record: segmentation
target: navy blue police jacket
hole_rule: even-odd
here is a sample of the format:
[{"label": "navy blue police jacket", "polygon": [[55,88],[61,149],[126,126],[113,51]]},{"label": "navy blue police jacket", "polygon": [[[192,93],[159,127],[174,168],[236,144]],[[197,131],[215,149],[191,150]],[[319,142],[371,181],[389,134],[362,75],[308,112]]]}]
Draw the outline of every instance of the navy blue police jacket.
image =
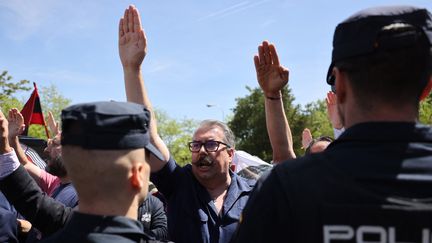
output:
[{"label": "navy blue police jacket", "polygon": [[432,242],[432,127],[411,123],[402,123],[375,122],[358,124],[348,129],[322,153],[306,156],[296,160],[285,162],[277,167],[265,178],[258,183],[245,209],[241,223],[233,242],[363,242]]}]

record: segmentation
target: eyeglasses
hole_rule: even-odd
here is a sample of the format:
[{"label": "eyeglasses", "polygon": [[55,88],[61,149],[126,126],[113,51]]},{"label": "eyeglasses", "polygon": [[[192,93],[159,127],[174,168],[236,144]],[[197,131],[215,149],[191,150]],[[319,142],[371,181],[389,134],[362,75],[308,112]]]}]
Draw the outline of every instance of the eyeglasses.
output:
[{"label": "eyeglasses", "polygon": [[199,152],[202,146],[204,146],[205,151],[208,152],[216,152],[218,149],[220,144],[222,144],[226,146],[227,148],[231,148],[230,147],[228,144],[218,141],[211,140],[203,142],[198,141],[194,141],[189,143],[189,150],[192,152]]}]

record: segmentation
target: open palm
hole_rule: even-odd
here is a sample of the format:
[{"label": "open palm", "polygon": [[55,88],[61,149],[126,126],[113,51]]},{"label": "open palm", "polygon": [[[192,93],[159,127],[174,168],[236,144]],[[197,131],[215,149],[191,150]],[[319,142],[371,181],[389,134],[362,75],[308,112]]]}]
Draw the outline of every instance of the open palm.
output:
[{"label": "open palm", "polygon": [[124,67],[139,67],[141,64],[145,56],[147,51],[146,38],[143,30],[141,26],[141,22],[139,14],[137,9],[133,6],[129,6],[125,11],[124,17],[120,19],[119,28],[119,50],[121,62]]},{"label": "open palm", "polygon": [[289,77],[289,72],[287,69],[280,65],[277,53],[275,48],[273,44],[269,44],[266,40],[258,48],[258,55],[255,55],[254,60],[257,76],[259,84],[266,96],[280,96],[280,90],[287,84]]},{"label": "open palm", "polygon": [[8,123],[9,137],[12,138],[17,137],[17,136],[22,134],[25,128],[24,121],[24,119],[22,115],[16,108],[12,108],[9,112],[8,117]]}]

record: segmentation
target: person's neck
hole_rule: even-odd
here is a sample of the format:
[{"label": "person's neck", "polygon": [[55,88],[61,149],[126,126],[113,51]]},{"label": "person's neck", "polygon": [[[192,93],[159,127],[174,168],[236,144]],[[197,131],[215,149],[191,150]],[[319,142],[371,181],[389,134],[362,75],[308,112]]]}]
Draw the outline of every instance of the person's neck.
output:
[{"label": "person's neck", "polygon": [[368,109],[348,108],[345,116],[344,127],[347,128],[360,123],[369,122],[417,122],[418,118],[418,111],[410,106],[401,106],[397,108],[393,107],[385,106],[375,107]]},{"label": "person's neck", "polygon": [[231,183],[231,177],[228,172],[227,177],[221,178],[216,178],[216,180],[208,181],[200,181],[201,185],[203,185],[206,189],[213,200],[217,199],[219,196],[224,195],[228,188]]},{"label": "person's neck", "polygon": [[67,176],[63,177],[59,177],[61,184],[64,184],[72,182],[71,181],[69,177]]},{"label": "person's neck", "polygon": [[134,220],[137,220],[138,214],[138,204],[137,200],[133,200],[132,204],[125,203],[121,201],[111,200],[113,201],[107,200],[95,200],[93,197],[88,200],[80,198],[79,206],[78,208],[78,212],[86,214],[98,215],[105,216],[122,216],[127,217]]}]

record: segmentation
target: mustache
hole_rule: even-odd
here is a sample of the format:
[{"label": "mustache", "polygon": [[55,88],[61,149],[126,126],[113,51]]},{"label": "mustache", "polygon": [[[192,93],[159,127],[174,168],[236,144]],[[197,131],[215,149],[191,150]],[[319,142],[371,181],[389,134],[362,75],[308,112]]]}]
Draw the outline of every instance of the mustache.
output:
[{"label": "mustache", "polygon": [[209,166],[213,164],[213,160],[208,156],[206,156],[201,158],[195,162],[192,162],[193,165],[198,166]]}]

